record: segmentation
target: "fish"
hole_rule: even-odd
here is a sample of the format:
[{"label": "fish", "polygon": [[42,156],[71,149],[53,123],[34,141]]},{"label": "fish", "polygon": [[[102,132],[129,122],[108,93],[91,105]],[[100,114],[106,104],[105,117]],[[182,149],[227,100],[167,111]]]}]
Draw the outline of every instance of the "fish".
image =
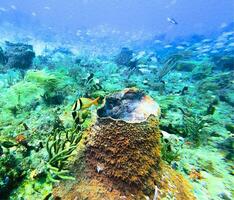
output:
[{"label": "fish", "polygon": [[185,49],[183,46],[180,45],[175,48],[181,50]]},{"label": "fish", "polygon": [[208,43],[212,41],[211,39],[204,39],[200,42],[204,43]]},{"label": "fish", "polygon": [[178,25],[178,22],[173,18],[167,17],[167,21],[171,23],[171,24]]},{"label": "fish", "polygon": [[162,43],[162,41],[160,40],[155,40],[154,43],[157,44]]},{"label": "fish", "polygon": [[158,195],[159,191],[158,187],[155,185],[155,190],[153,200],[157,200],[158,199]]},{"label": "fish", "polygon": [[185,95],[188,91],[188,86],[184,86],[181,92],[181,95]]},{"label": "fish", "polygon": [[73,104],[72,109],[72,116],[76,124],[82,124],[84,122],[88,115],[88,113],[86,109],[92,106],[93,105],[98,105],[98,101],[100,97],[97,97],[97,98],[93,100],[94,99],[87,98],[81,97],[83,98],[80,98]]},{"label": "fish", "polygon": [[0,11],[2,12],[6,12],[8,10],[3,7],[0,7]]},{"label": "fish", "polygon": [[92,73],[90,74],[89,75],[87,78],[86,83],[87,84],[93,81],[94,77],[94,74]]},{"label": "fish", "polygon": [[103,171],[104,170],[104,166],[100,164],[99,163],[96,167],[97,174],[98,173],[99,173]]},{"label": "fish", "polygon": [[44,8],[45,10],[49,10],[52,9],[48,6],[45,6]]},{"label": "fish", "polygon": [[98,101],[100,97],[98,97],[95,99],[86,98],[82,97],[83,98],[80,98],[74,103],[72,107],[72,111],[83,110],[84,110],[92,106],[92,105],[96,105],[96,106],[98,105]]},{"label": "fish", "polygon": [[83,110],[85,111],[74,111],[72,112],[72,116],[76,124],[83,124],[87,117],[88,117],[89,113],[87,110]]},{"label": "fish", "polygon": [[10,5],[11,9],[16,10],[17,9],[15,5],[11,5],[11,7]]},{"label": "fish", "polygon": [[144,68],[140,68],[139,71],[144,74],[148,74],[151,73],[151,70]]},{"label": "fish", "polygon": [[17,143],[21,144],[25,143],[23,144],[27,143],[26,137],[22,134],[20,134],[16,136],[15,139]]},{"label": "fish", "polygon": [[164,48],[171,48],[173,46],[171,45],[165,45]]}]

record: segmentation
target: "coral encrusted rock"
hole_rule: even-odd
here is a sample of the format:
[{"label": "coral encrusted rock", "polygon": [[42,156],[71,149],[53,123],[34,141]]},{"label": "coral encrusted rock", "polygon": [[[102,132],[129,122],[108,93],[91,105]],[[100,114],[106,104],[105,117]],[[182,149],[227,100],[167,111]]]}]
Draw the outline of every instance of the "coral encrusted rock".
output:
[{"label": "coral encrusted rock", "polygon": [[76,174],[77,180],[73,182],[62,182],[59,186],[54,188],[54,195],[64,199],[79,199],[98,200],[106,199],[110,200],[119,199],[139,200],[148,198],[152,199],[156,195],[157,199],[161,199],[169,194],[177,199],[194,199],[190,191],[190,187],[187,182],[183,177],[168,166],[161,160],[160,149],[161,151],[160,138],[161,136],[159,128],[160,107],[152,98],[146,95],[141,91],[130,88],[106,97],[103,106],[97,112],[97,118],[95,123],[85,135],[85,138],[80,148],[79,157],[72,168],[74,174]]},{"label": "coral encrusted rock", "polygon": [[119,65],[122,65],[129,66],[131,62],[131,60],[133,57],[133,51],[126,47],[125,47],[123,48],[122,48],[120,53],[116,56],[115,62]]},{"label": "coral encrusted rock", "polygon": [[14,43],[6,42],[6,47],[4,55],[5,57],[6,62],[6,66],[9,68],[13,68],[26,69],[30,68],[32,64],[33,60],[33,59],[35,56],[32,45],[30,45],[19,43]]}]

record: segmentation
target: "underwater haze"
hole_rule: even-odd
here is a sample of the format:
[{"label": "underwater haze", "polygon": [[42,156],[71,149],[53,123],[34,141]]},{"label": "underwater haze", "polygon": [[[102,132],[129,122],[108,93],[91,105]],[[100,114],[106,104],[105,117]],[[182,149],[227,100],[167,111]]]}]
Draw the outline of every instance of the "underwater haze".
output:
[{"label": "underwater haze", "polygon": [[113,0],[0,0],[0,200],[123,200],[234,200],[233,184],[234,180],[234,64],[234,0]]},{"label": "underwater haze", "polygon": [[[29,29],[32,28],[36,30],[42,28],[52,30],[60,33],[64,33],[76,34],[77,31],[102,29],[102,31],[108,31],[104,28],[114,31],[127,32],[137,32],[142,31],[152,35],[165,34],[169,37],[187,36],[193,34],[211,34],[216,32],[233,22],[234,13],[233,15],[234,4],[232,0],[221,1],[215,0],[206,1],[198,0],[197,1],[175,0],[158,1],[154,0],[143,1],[137,0],[114,0],[110,1],[106,0],[71,0],[67,2],[62,0],[44,0],[36,1],[32,0],[18,1],[13,1],[1,0],[1,7],[0,14],[2,23],[6,22],[15,26]],[[178,21],[179,26],[172,26],[167,20],[168,17],[174,18]]]}]

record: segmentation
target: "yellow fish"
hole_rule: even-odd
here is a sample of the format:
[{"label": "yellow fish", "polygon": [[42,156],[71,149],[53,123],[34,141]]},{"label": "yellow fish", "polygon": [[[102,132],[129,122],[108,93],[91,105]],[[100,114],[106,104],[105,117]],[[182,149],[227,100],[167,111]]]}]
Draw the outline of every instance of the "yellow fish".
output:
[{"label": "yellow fish", "polygon": [[98,105],[98,101],[100,97],[98,97],[95,99],[86,98],[82,97],[83,98],[79,98],[73,105],[72,110],[74,111],[79,110],[83,110],[88,108],[92,106],[93,105]]},{"label": "yellow fish", "polygon": [[72,116],[75,121],[76,124],[82,124],[87,116],[87,112],[85,112],[85,108],[86,109],[92,106],[93,105],[98,105],[98,101],[100,97],[99,97],[95,99],[94,100],[89,98],[79,98],[74,104],[72,108]]}]

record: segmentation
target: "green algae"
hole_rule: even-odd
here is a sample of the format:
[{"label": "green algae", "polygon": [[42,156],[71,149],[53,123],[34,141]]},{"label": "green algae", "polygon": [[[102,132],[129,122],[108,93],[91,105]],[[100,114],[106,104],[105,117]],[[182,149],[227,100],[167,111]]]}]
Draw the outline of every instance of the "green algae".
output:
[{"label": "green algae", "polygon": [[52,185],[50,181],[49,183],[46,179],[42,178],[43,179],[28,179],[24,180],[21,184],[12,194],[10,198],[10,200],[19,199],[30,199],[33,197],[36,199],[40,200],[44,200],[52,190]]}]

